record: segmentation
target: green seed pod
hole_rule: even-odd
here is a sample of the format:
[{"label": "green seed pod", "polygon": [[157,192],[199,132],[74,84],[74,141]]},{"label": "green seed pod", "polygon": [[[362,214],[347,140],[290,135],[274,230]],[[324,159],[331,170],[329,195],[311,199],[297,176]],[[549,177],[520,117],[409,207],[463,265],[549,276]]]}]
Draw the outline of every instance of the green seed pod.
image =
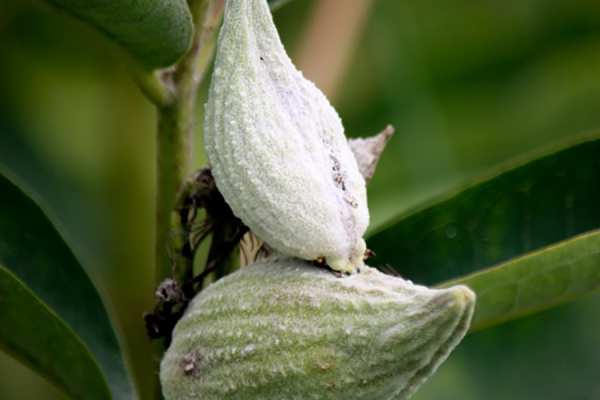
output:
[{"label": "green seed pod", "polygon": [[166,400],[290,400],[294,399],[369,400],[406,399],[436,370],[467,332],[474,308],[475,294],[463,285],[440,290],[430,289],[367,267],[359,274],[339,278],[327,271],[300,260],[282,259],[256,263],[221,280],[204,290],[194,299],[174,330],[173,340],[161,364],[160,378]]},{"label": "green seed pod", "polygon": [[308,260],[324,259],[332,268],[339,271],[352,272],[361,267],[366,247],[362,237],[369,223],[365,183],[347,140],[339,117],[324,95],[295,68],[285,51],[276,30],[266,0],[227,0],[215,61],[215,66],[206,110],[204,130],[206,151],[217,186],[234,213],[263,241],[280,253]]}]

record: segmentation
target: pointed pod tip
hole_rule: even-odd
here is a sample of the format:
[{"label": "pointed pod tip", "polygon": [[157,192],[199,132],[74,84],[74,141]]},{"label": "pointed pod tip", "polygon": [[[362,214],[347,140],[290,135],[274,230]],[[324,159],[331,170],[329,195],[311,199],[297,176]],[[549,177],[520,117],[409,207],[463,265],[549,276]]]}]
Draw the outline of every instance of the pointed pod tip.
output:
[{"label": "pointed pod tip", "polygon": [[467,312],[472,314],[476,301],[476,294],[468,287],[464,285],[456,285],[442,290],[441,294],[446,307],[456,310],[458,315]]},{"label": "pointed pod tip", "polygon": [[452,286],[447,290],[451,290],[455,298],[456,303],[464,308],[470,307],[474,305],[476,301],[476,294],[468,287],[464,285],[458,285],[456,286]]},{"label": "pointed pod tip", "polygon": [[474,312],[476,301],[476,295],[474,291],[465,285],[456,285],[443,290],[450,294],[451,299],[448,306],[456,311],[456,314],[461,316],[462,324],[466,330],[469,326]]}]

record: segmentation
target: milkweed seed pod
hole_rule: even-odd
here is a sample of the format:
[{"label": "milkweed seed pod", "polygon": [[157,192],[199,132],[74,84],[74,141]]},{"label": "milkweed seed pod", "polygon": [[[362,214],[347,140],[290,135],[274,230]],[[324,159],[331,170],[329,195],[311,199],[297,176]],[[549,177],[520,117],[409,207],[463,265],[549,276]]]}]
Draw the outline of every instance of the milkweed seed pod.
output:
[{"label": "milkweed seed pod", "polygon": [[367,267],[359,274],[339,278],[329,272],[297,259],[284,259],[260,262],[247,267],[213,284],[195,298],[174,330],[173,340],[161,364],[160,378],[166,400],[289,400],[298,399],[363,400],[406,399],[434,372],[464,336],[469,326],[476,297],[465,285],[441,290],[425,288]]},{"label": "milkweed seed pod", "polygon": [[349,146],[339,117],[324,95],[295,68],[285,51],[276,30],[266,0],[227,0],[223,24],[219,38],[214,70],[205,117],[205,147],[218,188],[233,211],[257,236],[275,250],[283,254],[309,260],[324,259],[334,270],[352,272],[362,267],[365,248],[363,236],[369,221],[365,184]]}]

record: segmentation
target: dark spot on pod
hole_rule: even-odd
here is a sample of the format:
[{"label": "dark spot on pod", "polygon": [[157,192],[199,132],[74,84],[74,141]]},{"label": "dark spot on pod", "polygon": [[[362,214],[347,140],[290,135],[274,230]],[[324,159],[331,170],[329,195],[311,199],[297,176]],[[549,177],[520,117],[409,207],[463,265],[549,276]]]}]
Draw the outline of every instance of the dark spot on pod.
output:
[{"label": "dark spot on pod", "polygon": [[192,377],[200,375],[200,366],[201,356],[197,353],[189,353],[184,356],[182,360],[181,364],[183,371],[186,376],[192,376]]}]

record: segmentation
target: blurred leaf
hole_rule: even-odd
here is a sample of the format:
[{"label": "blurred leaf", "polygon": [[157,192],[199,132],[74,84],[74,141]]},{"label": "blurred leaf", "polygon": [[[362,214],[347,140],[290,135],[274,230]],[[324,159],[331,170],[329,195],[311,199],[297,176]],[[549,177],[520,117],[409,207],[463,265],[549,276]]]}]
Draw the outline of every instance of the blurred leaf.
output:
[{"label": "blurred leaf", "polygon": [[0,330],[0,347],[7,349],[9,353],[26,363],[42,375],[48,378],[75,398],[104,399],[111,399],[109,389],[101,371],[93,356],[75,333],[21,281],[7,269],[0,265],[0,313],[1,317]]},{"label": "blurred leaf", "polygon": [[545,309],[574,299],[593,290],[600,288],[600,231],[594,231],[509,261],[498,266],[443,284],[449,286],[456,284],[466,284],[477,293],[477,304],[471,329],[478,330]]},{"label": "blurred leaf", "polygon": [[368,240],[370,248],[378,254],[373,263],[394,265],[401,275],[424,284],[433,284],[461,276],[594,229],[600,228],[600,189],[597,178],[600,174],[600,140],[597,134],[573,138],[568,142],[543,151],[544,157],[535,152],[510,163],[464,189],[445,195],[430,206],[402,215]]},{"label": "blurred leaf", "polygon": [[271,10],[275,11],[276,10],[283,6],[291,1],[292,0],[268,0]]},{"label": "blurred leaf", "polygon": [[28,134],[19,124],[11,123],[0,115],[0,175],[8,176],[12,182],[31,197],[40,208],[89,274],[97,273],[99,269],[104,267],[110,247],[110,226],[106,223],[111,211],[97,195],[87,194],[80,183],[67,174],[59,171],[44,158],[27,140]]},{"label": "blurred leaf", "polygon": [[[39,207],[26,195],[4,176],[0,176],[0,232],[0,264],[11,272],[40,298],[38,302],[43,302],[57,318],[62,319],[95,357],[110,387],[114,399],[129,399],[133,397],[133,391],[116,336],[105,308],[94,286],[71,251]],[[39,343],[44,343],[45,327],[32,316],[27,314],[28,310],[23,303],[23,308],[17,307],[16,312],[24,319],[33,323],[29,329],[31,335],[38,335]],[[21,358],[31,363],[32,367],[39,370],[44,360],[35,358],[48,356],[40,354],[41,348],[21,348]],[[56,342],[45,342],[50,351],[71,352],[72,348],[59,348]],[[81,384],[74,382],[61,382],[63,386]],[[4,320],[5,312],[1,312],[3,326],[9,322]],[[8,296],[3,290],[1,297]],[[55,373],[50,375],[56,377]]]},{"label": "blurred leaf", "polygon": [[146,66],[155,68],[167,66],[176,62],[188,49],[191,44],[193,27],[191,15],[186,0],[150,0],[142,1],[120,0],[97,0],[93,1],[85,0],[46,0],[54,5],[94,26],[111,38],[122,45]]}]

